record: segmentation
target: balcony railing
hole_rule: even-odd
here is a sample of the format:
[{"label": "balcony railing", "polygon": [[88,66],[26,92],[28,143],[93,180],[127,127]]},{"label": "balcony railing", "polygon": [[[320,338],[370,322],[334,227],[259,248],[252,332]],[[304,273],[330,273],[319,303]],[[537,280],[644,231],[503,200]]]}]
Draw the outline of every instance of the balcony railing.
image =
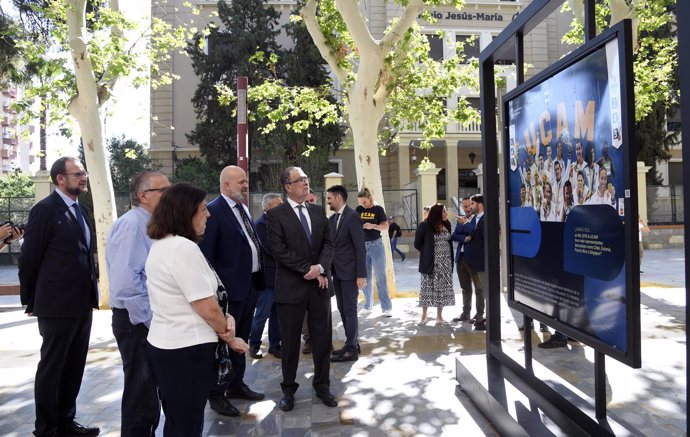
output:
[{"label": "balcony railing", "polygon": [[[481,122],[472,122],[466,125],[453,121],[447,124],[446,129],[446,134],[481,134]],[[419,125],[415,125],[411,130],[404,130],[400,133],[421,133],[422,129],[419,128]]]}]

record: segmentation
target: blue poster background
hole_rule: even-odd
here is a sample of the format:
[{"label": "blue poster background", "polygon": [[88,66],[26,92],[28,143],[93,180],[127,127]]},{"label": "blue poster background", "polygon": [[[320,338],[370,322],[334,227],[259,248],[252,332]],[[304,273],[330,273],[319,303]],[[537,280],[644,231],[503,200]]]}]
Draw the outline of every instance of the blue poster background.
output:
[{"label": "blue poster background", "polygon": [[626,213],[623,207],[624,177],[623,153],[626,143],[610,114],[620,114],[620,102],[609,95],[609,86],[619,86],[617,64],[607,57],[606,48],[602,48],[525,92],[508,101],[509,144],[507,186],[510,207],[511,277],[513,299],[599,339],[616,348],[626,351],[626,325],[625,248],[623,219]]}]

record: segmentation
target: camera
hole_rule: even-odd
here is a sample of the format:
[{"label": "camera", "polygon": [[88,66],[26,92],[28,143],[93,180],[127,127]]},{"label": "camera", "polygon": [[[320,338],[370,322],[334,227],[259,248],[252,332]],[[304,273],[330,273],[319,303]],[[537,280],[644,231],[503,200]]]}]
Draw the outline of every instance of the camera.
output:
[{"label": "camera", "polygon": [[[9,224],[12,229],[13,232],[15,227],[16,228],[21,231],[24,231],[25,227],[26,226],[22,224],[18,225],[15,225],[12,221],[6,220],[7,221],[0,222],[0,227],[4,226],[8,224]],[[6,244],[11,244],[12,234],[10,234],[3,242]]]}]

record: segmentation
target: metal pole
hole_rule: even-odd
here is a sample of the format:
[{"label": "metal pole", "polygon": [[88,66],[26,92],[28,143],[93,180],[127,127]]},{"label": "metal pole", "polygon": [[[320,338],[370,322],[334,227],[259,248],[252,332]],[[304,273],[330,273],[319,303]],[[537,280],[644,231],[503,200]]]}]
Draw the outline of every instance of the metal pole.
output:
[{"label": "metal pole", "polygon": [[605,355],[599,351],[595,351],[594,374],[595,372],[595,406],[596,418],[601,420],[606,418],[606,383],[605,360]]},{"label": "metal pole", "polygon": [[[683,139],[690,139],[690,29],[682,25],[678,25],[678,34],[679,77],[684,79],[679,80],[681,100],[681,134]],[[683,171],[683,183],[685,198],[690,192],[690,144],[686,144],[682,149]],[[690,312],[687,304],[690,299],[688,284],[690,277],[690,245],[685,244],[685,256],[686,320],[690,320]],[[686,0],[677,0],[676,5],[677,23],[688,23],[690,19],[690,3]],[[690,209],[684,206],[684,236],[690,235]],[[687,329],[686,332],[686,363],[690,361],[690,355],[687,348],[688,342]],[[690,375],[686,365],[686,386]],[[689,422],[686,414],[686,431]],[[687,402],[687,389],[686,391],[686,404]]]},{"label": "metal pole", "polygon": [[247,98],[248,78],[245,76],[239,76],[237,79],[237,166],[241,167],[247,174],[249,173],[248,164],[249,153],[248,148],[248,131],[247,108]]},{"label": "metal pole", "polygon": [[596,29],[595,6],[595,0],[585,0],[584,21],[585,21],[584,26],[585,30],[584,34],[584,38],[585,42],[587,42],[596,36]]}]

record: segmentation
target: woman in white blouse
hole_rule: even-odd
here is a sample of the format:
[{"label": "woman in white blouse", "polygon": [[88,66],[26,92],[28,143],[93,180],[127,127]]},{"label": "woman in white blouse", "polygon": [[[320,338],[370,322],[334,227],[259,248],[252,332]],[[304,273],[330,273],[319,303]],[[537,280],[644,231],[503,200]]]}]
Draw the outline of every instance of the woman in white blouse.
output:
[{"label": "woman in white blouse", "polygon": [[225,315],[218,302],[216,292],[222,286],[197,245],[204,232],[209,213],[206,207],[206,191],[191,184],[181,183],[172,186],[164,192],[148,226],[148,236],[154,240],[146,262],[147,284],[153,316],[148,336],[148,353],[154,375],[158,385],[166,419],[164,430],[164,437],[193,437],[202,435],[204,411],[210,390],[218,375],[215,354],[219,339],[238,352],[245,352],[249,346],[240,338],[235,338],[234,318]]}]

